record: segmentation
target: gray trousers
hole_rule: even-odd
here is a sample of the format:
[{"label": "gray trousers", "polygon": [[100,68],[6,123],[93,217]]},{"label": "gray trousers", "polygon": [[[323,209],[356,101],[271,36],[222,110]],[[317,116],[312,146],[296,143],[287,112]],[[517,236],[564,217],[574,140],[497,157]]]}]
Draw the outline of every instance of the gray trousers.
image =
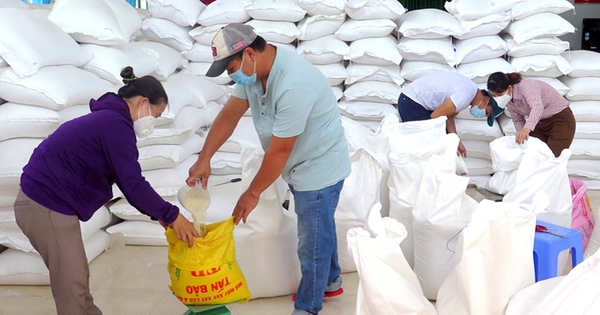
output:
[{"label": "gray trousers", "polygon": [[79,220],[77,216],[65,215],[49,209],[32,200],[20,190],[14,205],[14,210],[17,224],[29,239],[33,247],[38,251],[49,271],[51,288],[58,315],[102,315],[101,311],[93,302],[89,289],[89,269],[81,235]]}]

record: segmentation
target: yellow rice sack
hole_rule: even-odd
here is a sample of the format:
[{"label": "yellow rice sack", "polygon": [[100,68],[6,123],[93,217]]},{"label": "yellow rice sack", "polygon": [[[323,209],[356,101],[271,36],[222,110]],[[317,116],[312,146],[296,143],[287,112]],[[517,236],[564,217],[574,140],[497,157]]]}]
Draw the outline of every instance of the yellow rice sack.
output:
[{"label": "yellow rice sack", "polygon": [[188,247],[188,243],[178,240],[176,234],[171,228],[167,228],[165,234],[169,244],[168,263],[168,269],[171,281],[170,288],[176,297],[187,305],[206,305],[225,304],[238,301],[244,302],[250,299],[251,295],[244,276],[235,258],[235,247],[233,235],[234,224],[233,217],[224,221],[208,225],[206,235],[202,238],[195,238],[193,247]]}]

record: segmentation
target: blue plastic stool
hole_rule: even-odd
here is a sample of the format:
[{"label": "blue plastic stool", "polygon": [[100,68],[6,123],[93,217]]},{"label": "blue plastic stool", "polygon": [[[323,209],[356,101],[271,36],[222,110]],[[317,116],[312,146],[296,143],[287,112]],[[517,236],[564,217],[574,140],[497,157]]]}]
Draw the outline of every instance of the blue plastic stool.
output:
[{"label": "blue plastic stool", "polygon": [[545,226],[551,232],[566,236],[568,238],[563,238],[549,233],[539,232],[535,232],[534,249],[534,256],[535,276],[536,282],[557,276],[558,262],[558,257],[561,252],[565,250],[571,249],[572,261],[572,266],[574,267],[583,261],[582,235],[580,231],[537,220],[536,224]]}]

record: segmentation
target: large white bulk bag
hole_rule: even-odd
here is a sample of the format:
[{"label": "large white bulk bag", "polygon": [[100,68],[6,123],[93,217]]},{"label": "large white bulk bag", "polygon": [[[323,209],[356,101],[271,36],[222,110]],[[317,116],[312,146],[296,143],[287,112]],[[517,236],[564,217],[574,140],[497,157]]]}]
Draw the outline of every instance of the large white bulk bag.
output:
[{"label": "large white bulk bag", "polygon": [[251,19],[245,8],[244,0],[218,0],[207,6],[199,15],[197,21],[201,26],[209,26],[218,24],[241,23],[246,22]]},{"label": "large white bulk bag", "polygon": [[200,1],[192,0],[180,0],[176,1],[162,0],[147,0],[148,9],[154,17],[167,19],[172,21],[181,26],[194,26],[196,23],[199,15],[206,7],[206,5]]},{"label": "large white bulk bag", "polygon": [[[436,9],[421,9],[408,12],[396,20],[399,27],[398,31],[405,37],[412,38],[444,38],[457,35],[461,33],[461,28],[458,21],[448,13],[444,11]],[[435,21],[435,23],[425,23],[422,21]]]},{"label": "large white bulk bag", "polygon": [[58,127],[59,123],[59,114],[55,111],[47,108],[8,102],[0,105],[0,141],[15,138],[44,138]]},{"label": "large white bulk bag", "polygon": [[260,20],[279,21],[297,22],[303,19],[306,14],[306,10],[302,9],[294,0],[280,0],[276,1],[268,0],[255,0],[245,3],[245,9],[248,15],[254,19]]}]

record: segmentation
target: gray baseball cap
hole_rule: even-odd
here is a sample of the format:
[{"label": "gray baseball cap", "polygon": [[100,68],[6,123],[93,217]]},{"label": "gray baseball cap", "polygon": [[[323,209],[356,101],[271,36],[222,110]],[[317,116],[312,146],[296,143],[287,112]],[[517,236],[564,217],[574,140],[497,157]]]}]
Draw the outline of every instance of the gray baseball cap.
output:
[{"label": "gray baseball cap", "polygon": [[257,36],[251,26],[245,24],[233,23],[227,25],[217,32],[212,40],[211,47],[213,58],[213,62],[206,74],[207,77],[216,77],[222,74],[226,70],[233,55],[234,55],[248,46],[255,40]]}]

